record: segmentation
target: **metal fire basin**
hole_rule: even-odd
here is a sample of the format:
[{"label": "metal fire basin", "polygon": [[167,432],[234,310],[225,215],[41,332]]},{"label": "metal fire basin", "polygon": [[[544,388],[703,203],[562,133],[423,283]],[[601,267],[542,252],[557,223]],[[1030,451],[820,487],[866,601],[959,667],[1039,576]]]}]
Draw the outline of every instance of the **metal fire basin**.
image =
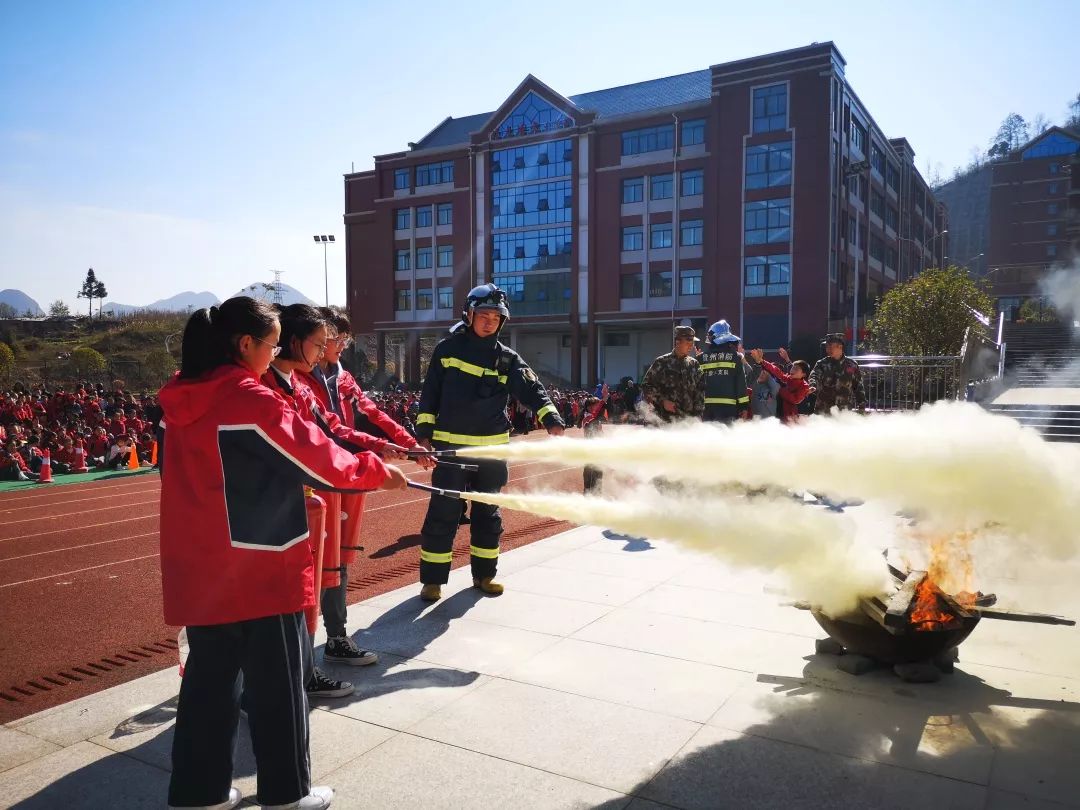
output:
[{"label": "metal fire basin", "polygon": [[977,613],[969,618],[957,618],[959,625],[953,629],[939,630],[927,630],[903,629],[893,632],[861,612],[857,612],[836,618],[828,616],[816,609],[811,609],[812,615],[829,636],[842,645],[848,653],[861,655],[890,665],[933,661],[956,647],[966,639],[978,624],[981,616]]}]

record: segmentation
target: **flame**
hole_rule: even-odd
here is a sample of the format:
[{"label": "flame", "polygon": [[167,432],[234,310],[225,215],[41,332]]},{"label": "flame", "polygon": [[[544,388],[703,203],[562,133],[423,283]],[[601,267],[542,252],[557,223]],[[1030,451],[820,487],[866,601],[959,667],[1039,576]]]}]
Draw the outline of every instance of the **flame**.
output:
[{"label": "flame", "polygon": [[929,575],[918,585],[910,617],[910,622],[914,627],[914,631],[934,631],[952,629],[959,625],[959,619],[940,598],[941,590],[931,579]]}]

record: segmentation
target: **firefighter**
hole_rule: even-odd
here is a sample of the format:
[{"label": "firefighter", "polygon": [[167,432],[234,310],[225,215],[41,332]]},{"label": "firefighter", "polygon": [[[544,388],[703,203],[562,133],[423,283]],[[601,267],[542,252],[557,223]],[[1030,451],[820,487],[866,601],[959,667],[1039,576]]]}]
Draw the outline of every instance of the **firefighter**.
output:
[{"label": "firefighter", "polygon": [[699,369],[704,379],[705,392],[703,421],[729,424],[737,418],[749,418],[750,402],[743,359],[738,350],[740,338],[732,333],[727,320],[719,320],[707,329],[707,346],[699,359]]},{"label": "firefighter", "polygon": [[[550,435],[562,435],[565,425],[534,372],[517,353],[500,342],[497,337],[510,314],[505,293],[492,283],[471,289],[463,306],[461,322],[434,349],[419,403],[417,434],[421,445],[429,449],[455,449],[509,443],[510,423],[506,414],[510,395],[533,410]],[[455,535],[462,514],[458,500],[432,494],[422,531],[420,579],[422,584],[421,599],[434,602],[441,598],[441,586],[448,581]],[[474,586],[493,597],[503,593],[503,586],[495,581],[502,525],[499,507],[473,502],[471,509],[471,564]],[[498,493],[507,482],[507,464],[501,460],[460,458],[459,462],[479,466],[475,473],[441,463],[432,473],[432,486],[448,489]]]}]

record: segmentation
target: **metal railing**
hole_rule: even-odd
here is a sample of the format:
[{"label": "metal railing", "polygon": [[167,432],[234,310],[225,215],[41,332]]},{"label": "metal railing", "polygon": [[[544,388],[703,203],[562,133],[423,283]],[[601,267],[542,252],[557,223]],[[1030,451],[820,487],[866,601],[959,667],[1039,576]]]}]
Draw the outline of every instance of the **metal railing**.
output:
[{"label": "metal railing", "polygon": [[868,409],[879,411],[914,410],[935,401],[963,399],[965,395],[966,381],[962,372],[962,360],[960,356],[919,357],[913,356],[863,355],[852,358],[859,363]]}]

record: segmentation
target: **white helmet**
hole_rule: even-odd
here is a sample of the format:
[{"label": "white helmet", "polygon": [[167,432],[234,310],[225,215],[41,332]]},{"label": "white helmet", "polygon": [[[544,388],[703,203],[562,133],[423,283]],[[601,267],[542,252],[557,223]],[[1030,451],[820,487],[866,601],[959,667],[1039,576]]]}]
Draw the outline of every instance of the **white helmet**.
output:
[{"label": "white helmet", "polygon": [[707,332],[707,338],[709,342],[715,345],[720,345],[731,342],[736,343],[742,339],[732,333],[729,323],[725,320],[721,319],[710,326]]}]

